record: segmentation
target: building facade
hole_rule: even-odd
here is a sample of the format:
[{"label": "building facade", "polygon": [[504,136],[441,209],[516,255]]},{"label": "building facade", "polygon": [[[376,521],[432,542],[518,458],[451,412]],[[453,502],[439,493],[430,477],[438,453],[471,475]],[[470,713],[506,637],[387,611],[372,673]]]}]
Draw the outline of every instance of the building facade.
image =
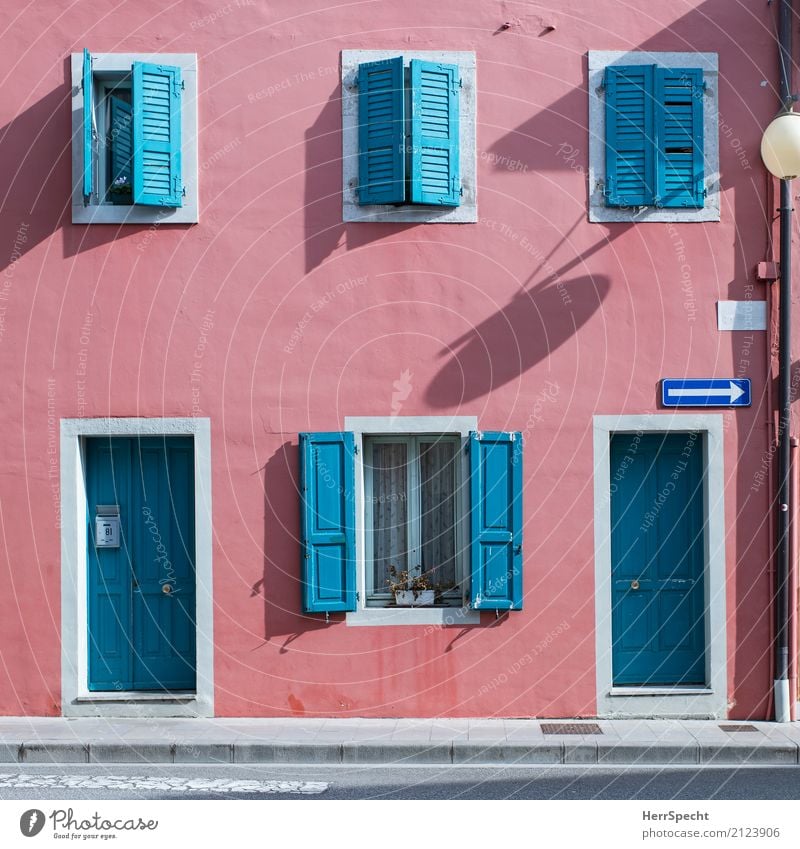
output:
[{"label": "building facade", "polygon": [[6,377],[0,508],[0,713],[36,715],[399,716],[505,717],[682,716],[757,719],[770,717],[774,524],[774,187],[758,156],[761,133],[778,108],[774,11],[765,4],[701,0],[669,4],[479,2],[320,4],[192,0],[175,8],[148,1],[119,7],[80,1],[68,9],[40,2],[2,35],[2,286],[0,290],[0,357]]}]

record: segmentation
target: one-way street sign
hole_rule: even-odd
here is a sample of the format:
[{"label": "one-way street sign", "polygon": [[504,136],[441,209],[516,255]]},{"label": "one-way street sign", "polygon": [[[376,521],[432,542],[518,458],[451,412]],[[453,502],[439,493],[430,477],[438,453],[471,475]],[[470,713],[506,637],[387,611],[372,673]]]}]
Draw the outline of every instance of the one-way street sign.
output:
[{"label": "one-way street sign", "polygon": [[662,379],[662,395],[663,405],[667,407],[695,407],[728,406],[742,407],[751,405],[751,384],[749,379],[729,379]]}]

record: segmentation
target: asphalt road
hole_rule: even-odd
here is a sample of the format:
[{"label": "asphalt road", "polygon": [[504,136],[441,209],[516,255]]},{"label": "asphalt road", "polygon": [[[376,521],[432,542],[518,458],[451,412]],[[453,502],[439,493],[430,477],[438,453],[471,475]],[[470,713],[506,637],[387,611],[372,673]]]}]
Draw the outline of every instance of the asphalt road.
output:
[{"label": "asphalt road", "polygon": [[76,765],[38,765],[0,764],[0,799],[64,800],[143,799],[602,799],[759,799],[800,800],[800,767],[620,767],[455,767],[425,766],[391,767],[278,766]]}]

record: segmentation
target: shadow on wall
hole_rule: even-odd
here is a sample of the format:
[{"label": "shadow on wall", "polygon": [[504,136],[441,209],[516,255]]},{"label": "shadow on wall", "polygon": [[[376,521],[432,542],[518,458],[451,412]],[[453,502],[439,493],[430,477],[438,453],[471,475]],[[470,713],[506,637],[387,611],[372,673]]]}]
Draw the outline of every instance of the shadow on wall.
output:
[{"label": "shadow on wall", "polygon": [[261,597],[263,604],[263,629],[264,645],[271,642],[273,637],[280,636],[284,638],[279,644],[279,653],[287,653],[289,645],[304,633],[334,625],[342,621],[342,614],[332,614],[329,624],[320,614],[306,615],[302,613],[302,600],[300,532],[300,495],[298,489],[299,465],[299,451],[297,443],[285,442],[270,458],[263,468],[264,478],[264,553],[262,578],[251,587],[250,597]]},{"label": "shadow on wall", "polygon": [[362,223],[344,223],[342,205],[342,148],[341,85],[338,85],[305,135],[305,149],[306,161],[304,203],[305,226],[304,241],[306,275],[319,266],[345,242],[347,250],[352,250],[420,225],[416,224]]},{"label": "shadow on wall", "polygon": [[454,341],[440,352],[440,357],[450,356],[426,389],[425,399],[432,407],[447,408],[474,400],[515,379],[543,360],[576,333],[600,307],[610,289],[610,280],[603,275],[592,277],[586,276],[520,292],[506,306]]}]

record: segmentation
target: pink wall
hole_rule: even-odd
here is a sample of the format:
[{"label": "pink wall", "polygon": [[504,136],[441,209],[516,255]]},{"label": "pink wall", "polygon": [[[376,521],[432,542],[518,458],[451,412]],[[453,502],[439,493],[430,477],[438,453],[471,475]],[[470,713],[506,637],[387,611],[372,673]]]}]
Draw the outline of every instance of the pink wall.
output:
[{"label": "pink wall", "polygon": [[[60,713],[60,546],[56,484],[58,418],[79,416],[186,416],[196,404],[212,420],[216,710],[219,715],[591,715],[595,711],[592,414],[654,412],[662,376],[730,376],[746,355],[756,402],[725,419],[730,716],[763,718],[769,685],[767,486],[751,491],[767,442],[765,333],[742,355],[742,335],[716,331],[715,301],[764,296],[753,269],[767,253],[766,178],[758,156],[759,135],[776,108],[771,12],[765,4],[732,4],[724,0],[672,3],[567,0],[539,7],[497,0],[239,3],[81,0],[73,5],[39,1],[0,34],[0,255],[2,269],[0,359],[5,387],[0,448],[0,713]],[[297,431],[341,429],[344,415],[390,415],[393,384],[406,369],[413,377],[401,415],[476,414],[482,427],[525,431],[525,611],[469,628],[347,628],[340,619],[300,615],[297,481]],[[689,309],[674,241],[666,225],[608,225],[587,223],[587,59],[587,49],[694,50],[720,53],[720,115],[733,137],[721,133],[722,222],[675,225],[692,269]],[[358,49],[474,50],[478,64],[478,225],[342,224],[339,50]],[[197,52],[199,72],[201,224],[193,226],[73,226],[70,222],[70,53],[85,47],[96,52]],[[313,302],[353,280],[307,323],[298,342],[292,336]],[[196,397],[190,377],[200,336],[208,337]],[[551,643],[515,674],[514,663],[552,635]],[[564,143],[578,151],[572,160],[557,152]],[[552,401],[536,400],[549,385]]]}]

